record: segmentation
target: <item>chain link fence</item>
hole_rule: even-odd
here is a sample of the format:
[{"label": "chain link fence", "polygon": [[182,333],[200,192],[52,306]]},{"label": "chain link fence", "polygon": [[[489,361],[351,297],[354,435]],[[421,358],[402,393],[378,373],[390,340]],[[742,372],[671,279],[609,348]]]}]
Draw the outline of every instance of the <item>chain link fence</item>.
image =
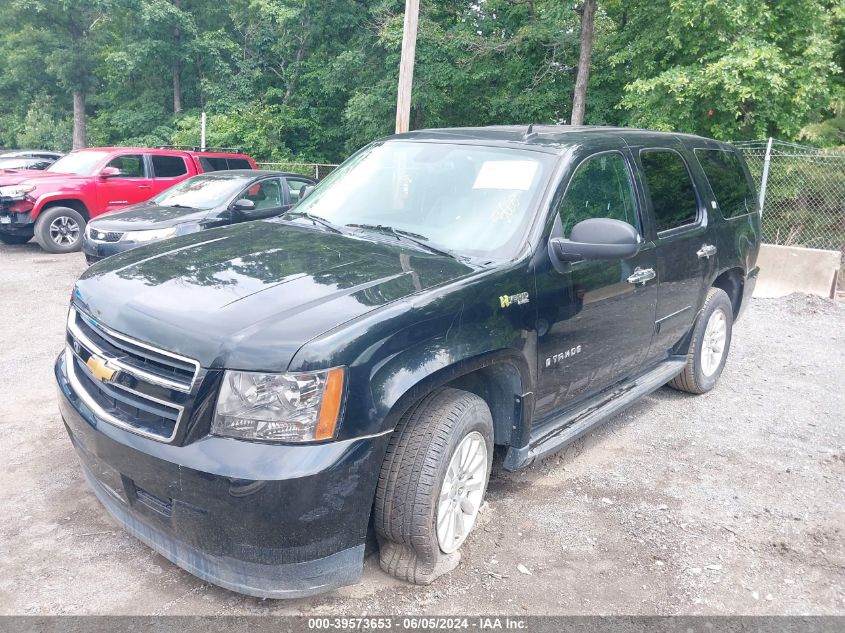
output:
[{"label": "chain link fence", "polygon": [[763,242],[781,245],[836,250],[845,253],[845,151],[824,150],[770,139],[765,141],[752,141],[735,143],[745,157],[757,185],[763,205],[762,222]]},{"label": "chain link fence", "polygon": [[333,164],[305,163],[291,162],[257,162],[258,169],[263,169],[301,174],[320,180],[333,171],[339,165]]}]

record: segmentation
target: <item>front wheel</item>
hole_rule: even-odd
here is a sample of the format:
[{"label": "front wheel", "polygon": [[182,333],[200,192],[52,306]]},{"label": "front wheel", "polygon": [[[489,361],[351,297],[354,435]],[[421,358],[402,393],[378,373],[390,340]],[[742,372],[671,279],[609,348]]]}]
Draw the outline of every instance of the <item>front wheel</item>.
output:
[{"label": "front wheel", "polygon": [[729,352],[732,334],[733,314],[732,304],[726,293],[718,288],[710,288],[702,308],[697,317],[693,327],[693,332],[684,370],[668,384],[675,389],[695,394],[702,394],[714,388],[723,370]]},{"label": "front wheel", "polygon": [[380,542],[380,561],[382,569],[403,580],[426,585],[456,565],[459,559],[457,552],[474,526],[486,489],[492,464],[493,444],[493,421],[488,405],[475,394],[451,388],[442,388],[431,393],[408,411],[400,421],[390,441],[380,475],[375,499],[375,524]]},{"label": "front wheel", "polygon": [[68,207],[52,207],[42,212],[36,221],[34,230],[35,238],[41,248],[50,253],[67,253],[78,251],[81,246],[83,232],[86,222],[82,215],[77,211]]}]

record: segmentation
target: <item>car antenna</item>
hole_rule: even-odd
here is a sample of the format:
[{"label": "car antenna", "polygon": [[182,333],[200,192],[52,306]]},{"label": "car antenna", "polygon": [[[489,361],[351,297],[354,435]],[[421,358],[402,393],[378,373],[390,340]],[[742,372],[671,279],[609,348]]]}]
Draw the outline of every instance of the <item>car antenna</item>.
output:
[{"label": "car antenna", "polygon": [[537,133],[533,131],[533,123],[530,123],[523,137],[523,140],[529,140],[537,136]]}]

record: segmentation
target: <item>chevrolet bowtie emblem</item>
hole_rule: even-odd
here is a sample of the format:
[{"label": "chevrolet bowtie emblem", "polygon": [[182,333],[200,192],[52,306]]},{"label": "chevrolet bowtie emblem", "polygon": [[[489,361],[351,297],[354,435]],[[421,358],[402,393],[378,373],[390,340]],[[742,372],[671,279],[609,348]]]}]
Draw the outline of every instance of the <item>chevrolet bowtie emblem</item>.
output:
[{"label": "chevrolet bowtie emblem", "polygon": [[107,361],[100,357],[93,355],[92,354],[86,362],[87,367],[90,369],[95,378],[102,382],[108,382],[115,375],[116,370],[107,365]]}]

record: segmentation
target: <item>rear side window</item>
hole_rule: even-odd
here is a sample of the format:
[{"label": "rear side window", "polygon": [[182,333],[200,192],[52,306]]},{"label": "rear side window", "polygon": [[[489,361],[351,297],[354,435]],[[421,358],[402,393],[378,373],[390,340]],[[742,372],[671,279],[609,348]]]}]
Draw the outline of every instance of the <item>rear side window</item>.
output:
[{"label": "rear side window", "polygon": [[167,178],[178,177],[187,174],[187,167],[183,158],[178,156],[160,155],[152,155],[152,160],[154,175],[157,178]]},{"label": "rear side window", "polygon": [[592,156],[580,164],[572,178],[559,208],[559,213],[564,235],[568,236],[575,224],[587,219],[600,218],[608,218],[624,221],[639,229],[628,170],[623,155],[613,152]]},{"label": "rear side window", "polygon": [[247,159],[204,156],[199,157],[200,164],[204,172],[232,169],[253,169],[253,167]]},{"label": "rear side window", "polygon": [[291,204],[296,204],[299,200],[303,187],[314,186],[312,182],[302,179],[298,179],[291,177],[286,178],[286,183],[288,187],[288,193]]},{"label": "rear side window", "polygon": [[199,158],[200,164],[204,172],[208,172],[221,170],[225,170],[229,168],[225,158],[215,157],[209,157],[203,156]]},{"label": "rear side window", "polygon": [[640,157],[652,203],[657,233],[695,223],[698,215],[698,205],[694,186],[685,162],[679,154],[673,151],[661,150],[648,150],[641,152]]},{"label": "rear side window", "polygon": [[703,169],[716,199],[723,217],[729,218],[747,214],[756,209],[755,202],[756,197],[748,182],[738,157],[731,151],[698,148],[693,150]]}]

